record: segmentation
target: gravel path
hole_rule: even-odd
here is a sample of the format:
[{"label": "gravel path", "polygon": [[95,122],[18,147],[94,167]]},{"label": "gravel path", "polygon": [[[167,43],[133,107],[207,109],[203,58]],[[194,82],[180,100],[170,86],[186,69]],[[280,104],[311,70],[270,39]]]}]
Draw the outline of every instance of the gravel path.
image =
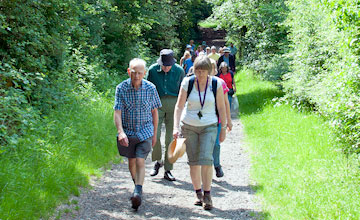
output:
[{"label": "gravel path", "polygon": [[260,219],[262,215],[260,209],[259,205],[255,203],[255,197],[249,177],[250,162],[249,157],[243,147],[243,130],[240,120],[236,119],[233,122],[234,126],[233,131],[228,134],[226,140],[221,146],[221,161],[225,175],[221,178],[215,177],[215,172],[211,191],[214,208],[210,211],[206,211],[201,207],[192,205],[195,199],[195,194],[193,190],[189,173],[189,167],[186,162],[186,154],[175,163],[172,173],[178,181],[170,182],[163,178],[163,168],[161,168],[159,174],[155,177],[151,177],[149,173],[153,165],[149,156],[146,162],[146,174],[143,192],[143,202],[138,211],[136,212],[131,209],[130,198],[134,186],[127,168],[127,162],[120,164],[114,164],[110,170],[106,171],[100,179],[91,182],[92,189],[88,190],[84,189],[79,197],[73,197],[70,205],[63,205],[57,209],[57,218],[60,219]]}]

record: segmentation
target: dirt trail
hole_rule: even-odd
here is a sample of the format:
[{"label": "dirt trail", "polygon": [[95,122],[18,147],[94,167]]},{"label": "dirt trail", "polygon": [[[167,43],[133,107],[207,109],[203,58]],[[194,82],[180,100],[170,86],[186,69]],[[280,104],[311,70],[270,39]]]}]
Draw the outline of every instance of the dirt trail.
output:
[{"label": "dirt trail", "polygon": [[[193,205],[195,198],[195,194],[191,182],[186,154],[175,163],[172,173],[176,178],[176,182],[169,182],[163,178],[164,169],[161,168],[159,174],[155,177],[151,177],[149,173],[153,166],[150,154],[146,161],[146,173],[143,191],[143,202],[138,211],[136,212],[131,209],[130,198],[134,186],[128,170],[127,159],[124,163],[118,164],[114,164],[99,180],[91,181],[92,190],[82,190],[80,197],[71,198],[78,204],[64,205],[58,208],[56,216],[61,219],[157,219],[261,219],[263,215],[259,206],[255,201],[255,197],[252,183],[249,178],[250,162],[249,157],[244,148],[244,137],[242,125],[239,119],[236,118],[237,112],[232,112],[234,126],[232,131],[228,133],[225,142],[221,144],[221,153],[220,157],[222,166],[225,174],[223,178],[216,178],[214,173],[212,188],[211,192],[213,201],[214,208],[210,211],[206,211],[201,207]],[[211,29],[202,29],[203,36],[208,45],[224,46],[225,42],[224,38],[226,34],[224,31],[214,31]],[[162,139],[164,139],[164,130],[162,134]]]},{"label": "dirt trail", "polygon": [[221,161],[225,175],[221,178],[216,178],[214,174],[211,194],[213,199],[214,209],[210,211],[206,211],[201,207],[193,205],[195,197],[189,173],[189,167],[186,162],[187,159],[186,154],[175,163],[173,173],[178,181],[170,182],[163,178],[163,168],[161,168],[159,174],[152,178],[149,173],[153,165],[149,156],[146,162],[146,174],[143,192],[143,203],[137,212],[132,210],[129,199],[133,190],[134,186],[127,168],[127,162],[120,164],[114,164],[111,169],[106,172],[101,179],[93,182],[91,190],[84,190],[79,197],[72,198],[79,203],[75,205],[64,205],[58,210],[73,210],[67,213],[63,211],[60,219],[259,219],[261,215],[259,207],[254,200],[255,197],[249,177],[250,162],[248,155],[244,149],[243,136],[244,138],[241,122],[235,118],[233,131],[228,134],[226,140],[221,146]]}]

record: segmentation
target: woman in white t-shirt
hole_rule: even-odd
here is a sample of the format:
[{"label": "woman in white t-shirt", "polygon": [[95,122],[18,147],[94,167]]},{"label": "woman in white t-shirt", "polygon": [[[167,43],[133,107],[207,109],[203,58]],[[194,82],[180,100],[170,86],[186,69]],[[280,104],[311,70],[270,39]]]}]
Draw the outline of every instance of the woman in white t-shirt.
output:
[{"label": "woman in white t-shirt", "polygon": [[[205,210],[212,210],[212,200],[210,194],[213,171],[213,151],[217,134],[217,130],[218,118],[216,112],[217,107],[219,117],[222,123],[220,135],[220,142],[224,141],[226,134],[226,130],[227,125],[223,91],[221,83],[216,77],[208,76],[212,70],[212,66],[210,60],[207,56],[198,56],[194,63],[194,70],[195,74],[193,86],[188,97],[188,87],[192,77],[187,77],[183,80],[177,102],[175,107],[174,118],[174,126],[173,135],[175,139],[182,135],[186,138],[186,150],[190,167],[190,174],[193,186],[196,193],[196,198],[195,205],[204,206]],[[217,81],[216,97],[214,97],[212,86],[212,79]],[[204,194],[201,192],[203,187]]]}]

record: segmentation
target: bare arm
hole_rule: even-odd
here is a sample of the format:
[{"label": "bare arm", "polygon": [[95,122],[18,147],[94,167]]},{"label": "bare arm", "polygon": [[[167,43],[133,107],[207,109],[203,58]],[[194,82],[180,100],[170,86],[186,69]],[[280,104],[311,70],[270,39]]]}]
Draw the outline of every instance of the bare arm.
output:
[{"label": "bare arm", "polygon": [[221,87],[219,88],[218,88],[216,97],[217,109],[218,109],[219,117],[221,121],[221,125],[222,125],[219,138],[220,142],[223,142],[225,139],[226,135],[226,131],[225,129],[227,125],[226,114],[225,102],[224,97],[223,89]]},{"label": "bare arm", "polygon": [[156,108],[152,110],[152,115],[154,130],[154,134],[152,138],[152,147],[154,147],[156,143],[157,137],[158,120],[158,112],[157,108]]},{"label": "bare arm", "polygon": [[181,87],[179,94],[176,105],[175,106],[174,115],[174,119],[173,136],[174,138],[178,138],[178,137],[180,133],[180,118],[186,102],[187,96],[187,91],[186,91],[182,88]]},{"label": "bare arm", "polygon": [[228,95],[227,91],[224,95],[225,107],[226,111],[227,125],[227,130],[230,131],[232,130],[232,126],[233,126],[231,118],[230,106],[229,101],[227,97],[228,97]]},{"label": "bare arm", "polygon": [[121,110],[115,110],[114,115],[114,119],[115,125],[117,129],[118,137],[118,139],[121,145],[126,146],[128,146],[129,142],[127,137],[123,129],[122,125]]}]

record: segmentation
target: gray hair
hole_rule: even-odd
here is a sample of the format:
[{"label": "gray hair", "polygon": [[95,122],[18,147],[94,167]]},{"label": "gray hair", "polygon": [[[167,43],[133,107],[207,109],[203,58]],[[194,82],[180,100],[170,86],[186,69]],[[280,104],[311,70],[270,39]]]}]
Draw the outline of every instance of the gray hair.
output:
[{"label": "gray hair", "polygon": [[227,69],[227,73],[229,71],[229,67],[227,63],[226,62],[222,62],[219,66],[219,72],[221,72],[221,69],[224,67],[228,68]]},{"label": "gray hair", "polygon": [[205,55],[199,55],[195,60],[193,67],[194,65],[194,71],[196,71],[196,69],[207,70],[209,71],[209,74],[212,70],[212,66],[211,63],[210,58],[209,58]]},{"label": "gray hair", "polygon": [[129,63],[129,68],[131,68],[135,66],[143,66],[145,70],[146,68],[146,61],[140,58],[133,58]]}]

